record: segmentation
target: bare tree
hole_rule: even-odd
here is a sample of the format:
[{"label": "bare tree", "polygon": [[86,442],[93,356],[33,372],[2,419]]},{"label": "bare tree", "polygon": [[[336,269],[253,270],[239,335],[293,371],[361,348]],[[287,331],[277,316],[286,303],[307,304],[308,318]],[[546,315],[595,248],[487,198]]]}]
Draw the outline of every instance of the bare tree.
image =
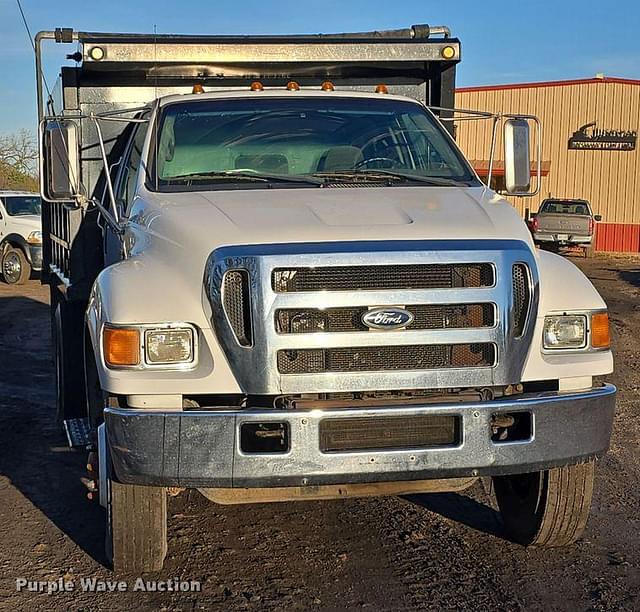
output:
[{"label": "bare tree", "polygon": [[19,173],[34,177],[36,173],[38,154],[36,141],[32,133],[26,129],[22,129],[14,134],[0,136],[0,162],[10,167]]},{"label": "bare tree", "polygon": [[36,141],[32,133],[27,130],[21,130],[14,134],[0,135],[0,189],[18,189],[32,191],[37,191],[38,187],[37,174],[37,164],[38,154]]}]

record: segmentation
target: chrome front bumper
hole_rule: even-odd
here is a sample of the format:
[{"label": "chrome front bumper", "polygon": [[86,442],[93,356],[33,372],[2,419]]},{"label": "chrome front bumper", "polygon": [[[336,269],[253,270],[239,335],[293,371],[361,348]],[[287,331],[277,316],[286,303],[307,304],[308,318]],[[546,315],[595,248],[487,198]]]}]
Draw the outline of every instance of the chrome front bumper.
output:
[{"label": "chrome front bumper", "polygon": [[[604,454],[609,447],[617,389],[608,384],[583,392],[527,394],[516,398],[489,402],[340,410],[280,411],[259,409],[168,412],[106,408],[105,419],[108,447],[116,477],[123,483],[164,486],[242,488],[379,482],[522,473],[574,463]],[[456,415],[461,418],[461,442],[455,446],[442,448],[322,453],[319,442],[319,426],[322,420],[359,417]],[[290,434],[290,450],[282,454],[247,454],[240,451],[239,430],[244,422],[288,422]],[[529,439],[513,442],[492,442],[490,425],[493,415],[520,411],[531,413],[533,434]]]}]

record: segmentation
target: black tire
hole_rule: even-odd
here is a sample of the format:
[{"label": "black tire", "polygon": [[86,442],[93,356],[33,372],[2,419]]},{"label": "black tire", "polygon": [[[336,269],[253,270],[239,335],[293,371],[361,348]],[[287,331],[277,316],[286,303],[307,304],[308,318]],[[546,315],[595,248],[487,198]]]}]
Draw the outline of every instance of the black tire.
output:
[{"label": "black tire", "polygon": [[[107,469],[107,505],[105,539],[105,552],[115,571],[127,573],[138,573],[161,570],[167,550],[167,493],[166,488],[123,484],[115,481],[110,460],[106,466],[98,465],[98,474]],[[115,402],[115,398],[110,398],[101,388],[94,355],[87,329],[84,340],[84,360],[86,396],[86,415],[89,420],[94,446],[98,447],[97,428],[104,420],[104,408],[107,403]]]},{"label": "black tire", "polygon": [[575,542],[584,532],[590,512],[595,473],[595,460],[582,464],[563,467],[527,474],[493,477],[494,489],[506,531],[513,540],[526,546],[549,547],[567,546]]},{"label": "black tire", "polygon": [[4,281],[8,284],[24,284],[30,278],[31,272],[31,267],[23,251],[17,247],[7,247],[2,255],[1,270]]},{"label": "black tire", "polygon": [[123,484],[109,479],[109,502],[107,510],[107,522],[105,538],[105,548],[107,556],[115,572],[130,573],[141,573],[161,570],[167,553],[167,496],[165,488]]}]

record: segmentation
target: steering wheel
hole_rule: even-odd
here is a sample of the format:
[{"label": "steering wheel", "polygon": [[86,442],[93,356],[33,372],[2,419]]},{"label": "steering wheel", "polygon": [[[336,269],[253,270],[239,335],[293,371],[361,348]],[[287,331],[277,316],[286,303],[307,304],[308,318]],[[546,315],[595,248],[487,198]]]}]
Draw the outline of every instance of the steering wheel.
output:
[{"label": "steering wheel", "polygon": [[391,168],[398,167],[398,161],[392,158],[384,157],[374,157],[370,158],[366,158],[358,162],[354,165],[354,170],[360,169],[361,167],[366,166],[374,162],[390,162]]}]

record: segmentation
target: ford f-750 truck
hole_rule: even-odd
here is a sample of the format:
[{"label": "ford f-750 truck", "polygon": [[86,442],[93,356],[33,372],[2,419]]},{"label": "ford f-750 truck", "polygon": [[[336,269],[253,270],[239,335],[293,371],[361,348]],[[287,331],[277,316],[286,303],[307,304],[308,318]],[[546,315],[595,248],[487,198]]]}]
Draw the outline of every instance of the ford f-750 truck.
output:
[{"label": "ford f-750 truck", "polygon": [[[526,196],[533,188],[541,134],[534,117],[453,111],[455,68],[460,59],[460,44],[445,27],[415,26],[407,30],[335,35],[276,37],[157,36],[89,33],[60,29],[36,36],[40,122],[45,282],[50,284],[59,416],[72,444],[89,447],[88,492],[107,508],[106,545],[117,571],[161,568],[166,551],[166,494],[193,487],[217,503],[238,503],[464,490],[480,477],[491,477],[506,529],[512,538],[526,545],[555,546],[572,543],[585,529],[593,488],[595,460],[609,448],[616,389],[595,379],[612,371],[607,308],[601,297],[576,267],[556,254],[537,251],[524,222],[506,200],[483,184],[456,145],[454,125],[461,120],[491,121],[501,138],[486,144],[492,155],[501,147],[508,193]],[[41,77],[44,41],[77,45],[52,92]]]}]

